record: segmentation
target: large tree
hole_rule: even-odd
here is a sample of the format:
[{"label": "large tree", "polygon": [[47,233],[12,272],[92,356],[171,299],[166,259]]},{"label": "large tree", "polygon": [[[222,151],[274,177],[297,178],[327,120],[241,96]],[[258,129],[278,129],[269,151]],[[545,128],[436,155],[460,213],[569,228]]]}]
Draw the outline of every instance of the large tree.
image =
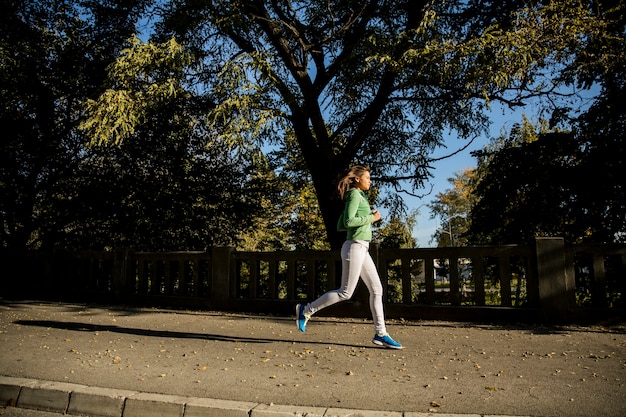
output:
[{"label": "large tree", "polygon": [[[442,144],[446,134],[453,131],[460,139],[470,139],[484,132],[488,122],[486,111],[490,101],[499,100],[512,106],[523,105],[526,98],[556,93],[559,69],[568,69],[577,53],[603,36],[603,21],[596,16],[597,5],[590,1],[540,1],[532,4],[522,1],[487,2],[481,1],[370,0],[288,1],[247,0],[211,1],[172,0],[163,4],[155,39],[162,41],[173,35],[195,56],[195,79],[203,84],[196,91],[209,97],[208,115],[214,130],[234,143],[290,146],[292,136],[312,180],[331,245],[337,246],[343,237],[334,228],[342,206],[335,192],[335,182],[350,164],[359,161],[372,165],[377,182],[394,190],[411,192],[420,188],[429,175],[429,154]],[[139,119],[106,100],[90,106],[94,115],[106,108],[109,116],[89,125],[92,135],[107,143],[123,140],[125,135],[113,134],[111,123],[122,120],[130,132]]]}]

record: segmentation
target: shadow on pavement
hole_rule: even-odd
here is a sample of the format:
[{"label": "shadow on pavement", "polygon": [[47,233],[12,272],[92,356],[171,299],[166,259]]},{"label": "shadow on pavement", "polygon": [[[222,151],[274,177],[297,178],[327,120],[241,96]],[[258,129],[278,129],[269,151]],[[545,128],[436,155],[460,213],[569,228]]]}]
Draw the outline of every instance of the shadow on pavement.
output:
[{"label": "shadow on pavement", "polygon": [[[47,320],[17,320],[12,323],[24,326],[34,326],[73,331],[90,332],[109,332],[151,337],[173,338],[186,339],[195,339],[226,342],[269,343],[275,342],[290,343],[294,343],[294,340],[288,339],[256,338],[211,334],[147,329],[123,327],[112,325],[104,325],[87,323],[55,321]],[[365,348],[361,345],[349,344],[345,344],[333,342],[334,345],[344,346],[358,348]],[[306,341],[306,344],[315,344],[328,345],[328,342],[324,342]]]}]

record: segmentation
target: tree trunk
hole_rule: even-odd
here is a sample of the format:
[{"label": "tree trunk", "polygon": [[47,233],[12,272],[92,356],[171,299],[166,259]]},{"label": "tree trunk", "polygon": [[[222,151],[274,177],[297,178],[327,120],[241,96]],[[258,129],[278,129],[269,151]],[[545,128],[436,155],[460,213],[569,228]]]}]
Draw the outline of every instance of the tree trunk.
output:
[{"label": "tree trunk", "polygon": [[345,232],[341,232],[337,231],[337,221],[344,208],[344,203],[340,198],[337,191],[337,183],[343,174],[344,167],[337,167],[335,163],[329,161],[322,163],[318,160],[315,167],[311,167],[310,170],[315,188],[319,206],[324,222],[329,243],[332,249],[339,249],[345,239]]}]

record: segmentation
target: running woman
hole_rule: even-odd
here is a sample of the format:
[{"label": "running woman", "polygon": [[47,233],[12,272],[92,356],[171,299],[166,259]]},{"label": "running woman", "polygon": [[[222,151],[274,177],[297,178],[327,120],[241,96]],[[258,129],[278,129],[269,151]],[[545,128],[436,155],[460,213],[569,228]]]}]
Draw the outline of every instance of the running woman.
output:
[{"label": "running woman", "polygon": [[299,330],[305,333],[307,323],[311,316],[317,312],[336,303],[348,300],[352,297],[360,277],[368,288],[370,309],[373,317],[375,332],[372,342],[377,345],[395,349],[402,349],[402,345],[391,338],[387,333],[384,316],[383,305],[383,289],[379,275],[369,252],[369,244],[372,238],[371,224],[379,220],[381,216],[379,212],[371,209],[365,193],[371,187],[370,168],[363,165],[355,165],[349,171],[338,183],[338,191],[340,196],[345,202],[345,209],[338,221],[337,230],[347,232],[347,238],[341,247],[342,272],[341,287],[327,292],[314,301],[306,305],[296,304],[296,322]]}]

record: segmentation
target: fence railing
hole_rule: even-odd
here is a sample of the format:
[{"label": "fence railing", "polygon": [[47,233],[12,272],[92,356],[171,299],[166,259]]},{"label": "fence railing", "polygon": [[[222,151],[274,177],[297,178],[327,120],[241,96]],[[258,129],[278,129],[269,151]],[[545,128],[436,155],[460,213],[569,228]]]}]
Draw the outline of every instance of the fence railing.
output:
[{"label": "fence railing", "polygon": [[573,277],[569,285],[575,286],[575,304],[579,307],[605,310],[607,309],[626,308],[626,245],[571,245],[565,247],[566,253],[566,264],[568,268],[567,275]]},{"label": "fence railing", "polygon": [[[531,246],[520,245],[402,249],[384,249],[372,244],[370,251],[380,273],[384,288],[386,316],[390,318],[464,320],[568,320],[589,313],[623,312],[626,288],[626,246],[565,246],[561,238],[540,238]],[[293,314],[294,303],[315,299],[327,290],[338,288],[341,277],[339,251],[238,252],[230,248],[216,248],[209,252],[182,252],[148,253],[129,250],[68,252],[63,250],[14,254],[2,252],[4,265],[20,262],[19,275],[5,275],[0,295],[41,297],[73,300],[156,305],[171,307],[200,308],[229,311],[262,312],[270,314]],[[323,311],[325,315],[366,317],[370,316],[367,290],[361,284],[352,300]]]}]

